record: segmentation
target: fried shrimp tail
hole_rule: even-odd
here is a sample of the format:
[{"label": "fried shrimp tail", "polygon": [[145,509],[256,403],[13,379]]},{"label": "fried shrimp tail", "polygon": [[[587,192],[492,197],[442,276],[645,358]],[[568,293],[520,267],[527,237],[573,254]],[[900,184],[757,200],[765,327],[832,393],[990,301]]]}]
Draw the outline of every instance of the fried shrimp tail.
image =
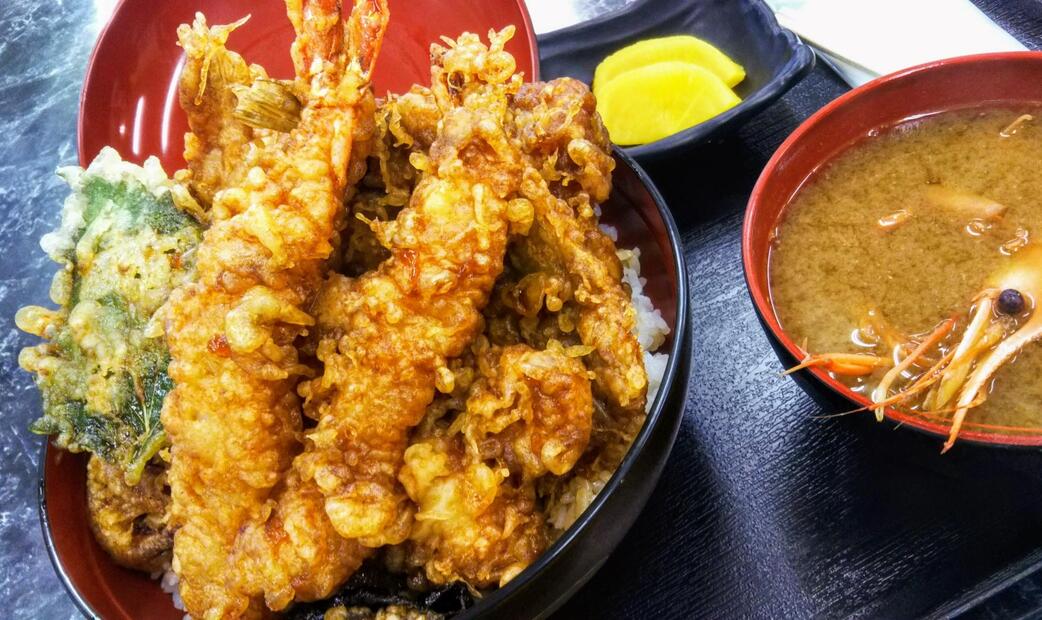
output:
[{"label": "fried shrimp tail", "polygon": [[[312,371],[300,361],[294,341],[315,323],[308,313],[323,277],[349,188],[361,177],[372,136],[374,100],[368,86],[372,57],[355,58],[354,52],[375,53],[378,43],[363,41],[317,46],[313,41],[372,35],[373,23],[381,34],[387,15],[385,4],[359,0],[350,20],[341,18],[339,8],[328,3],[288,3],[297,32],[295,58],[304,50],[318,55],[298,64],[300,90],[306,94],[299,124],[289,134],[271,135],[239,155],[245,175],[221,177],[222,188],[213,195],[214,221],[197,250],[196,281],[177,290],[172,297],[166,330],[172,360],[169,371],[175,385],[164,406],[162,420],[171,440],[172,525],[176,528],[173,563],[188,612],[199,619],[257,615],[263,610],[263,599],[242,584],[237,564],[228,562],[241,528],[270,514],[273,489],[282,480],[298,448],[301,428],[297,382]],[[215,86],[212,62],[201,97]],[[230,113],[220,92],[221,97],[219,115]]]},{"label": "fried shrimp tail", "polygon": [[176,175],[178,181],[188,186],[195,198],[208,207],[213,203],[215,194],[222,188],[237,185],[246,171],[246,148],[254,138],[254,130],[234,117],[238,99],[235,90],[248,87],[254,80],[266,78],[262,67],[248,65],[241,56],[225,47],[229,35],[248,20],[248,16],[230,25],[208,26],[204,14],[197,13],[192,24],[182,24],[177,31],[179,45],[184,49],[185,61],[179,81],[179,102],[187,117],[190,130],[185,136],[184,158],[188,166]]}]

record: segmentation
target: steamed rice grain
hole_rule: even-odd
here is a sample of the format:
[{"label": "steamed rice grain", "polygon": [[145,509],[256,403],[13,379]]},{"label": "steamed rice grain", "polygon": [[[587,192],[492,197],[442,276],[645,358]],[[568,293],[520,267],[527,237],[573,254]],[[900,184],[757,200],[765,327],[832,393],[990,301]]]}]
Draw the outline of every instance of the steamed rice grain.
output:
[{"label": "steamed rice grain", "polygon": [[[648,380],[646,411],[650,411],[656,399],[669,359],[668,354],[653,352],[664,343],[670,330],[659,310],[655,308],[651,299],[644,294],[645,279],[640,276],[640,250],[635,248],[631,250],[619,250],[618,254],[623,267],[623,280],[631,289],[633,307],[637,315],[635,334],[643,352],[644,362]],[[574,475],[548,499],[547,506],[548,523],[559,532],[571,526],[588,507],[614,474],[614,469],[597,469],[586,475]],[[610,226],[602,225],[601,230],[611,238],[617,239],[617,231]]]}]

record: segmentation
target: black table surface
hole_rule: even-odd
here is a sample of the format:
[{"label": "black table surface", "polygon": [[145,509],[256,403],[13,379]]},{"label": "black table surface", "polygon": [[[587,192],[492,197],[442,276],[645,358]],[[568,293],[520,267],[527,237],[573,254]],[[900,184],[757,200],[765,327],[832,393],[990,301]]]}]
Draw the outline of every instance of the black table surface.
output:
[{"label": "black table surface", "polygon": [[[821,65],[785,97],[729,138],[650,170],[678,218],[689,263],[694,336],[693,371],[683,425],[666,469],[642,516],[599,573],[558,613],[558,617],[907,617],[964,615],[985,618],[1042,616],[1042,453],[961,446],[942,458],[937,440],[857,416],[829,419],[791,380],[776,376],[781,367],[758,324],[742,278],[739,237],[745,203],[758,174],[775,148],[801,121],[847,88]],[[56,163],[75,163],[75,106],[87,54],[97,30],[90,3],[3,0],[0,11],[0,129],[0,333],[0,617],[65,618],[76,613],[48,566],[36,515],[37,463],[42,440],[25,432],[40,403],[26,375],[16,369],[17,350],[33,340],[13,328],[12,315],[19,305],[46,300],[47,282],[39,276],[53,270],[35,241],[54,225],[64,187],[50,175]],[[1042,4],[1037,0],[976,0],[987,13],[1033,49],[1042,44]]]},{"label": "black table surface", "polygon": [[[741,221],[750,191],[770,155],[804,119],[848,88],[820,61],[812,73],[779,101],[732,136],[649,170],[675,215],[681,229],[688,263],[693,317],[693,374],[682,428],[665,471],[641,517],[599,573],[558,613],[559,617],[946,617],[1000,618],[1042,615],[1042,493],[1042,452],[961,445],[945,456],[939,455],[940,441],[863,415],[823,419],[823,412],[794,382],[777,374],[782,368],[761,329],[744,284],[740,254]],[[1035,1],[976,1],[977,5],[1031,49],[1042,45],[1042,3]]]}]

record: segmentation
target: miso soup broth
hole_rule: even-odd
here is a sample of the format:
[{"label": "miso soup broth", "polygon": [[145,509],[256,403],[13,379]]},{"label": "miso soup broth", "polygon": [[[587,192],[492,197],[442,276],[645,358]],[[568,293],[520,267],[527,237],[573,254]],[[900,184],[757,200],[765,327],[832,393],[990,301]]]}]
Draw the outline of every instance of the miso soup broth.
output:
[{"label": "miso soup broth", "polygon": [[[990,275],[1008,270],[1021,248],[1042,242],[1042,109],[996,107],[947,112],[902,124],[857,143],[824,167],[802,188],[785,209],[771,250],[769,273],[771,296],[778,320],[794,341],[810,354],[861,353],[899,360],[947,318],[953,318],[955,327],[887,393],[891,396],[911,386],[947,353],[953,353],[968,327],[980,293],[988,287]],[[1042,341],[1024,346],[1014,360],[1001,367],[984,391],[988,400],[968,410],[965,423],[1042,428]],[[897,406],[910,410],[937,411],[934,415],[951,417],[954,406],[936,406],[938,383]],[[870,395],[890,368],[882,365],[867,373],[833,373],[857,391]],[[1028,320],[1033,310],[1030,303],[1017,316],[1003,317],[994,309],[992,318],[1007,337]],[[973,369],[988,353],[983,350]]]}]

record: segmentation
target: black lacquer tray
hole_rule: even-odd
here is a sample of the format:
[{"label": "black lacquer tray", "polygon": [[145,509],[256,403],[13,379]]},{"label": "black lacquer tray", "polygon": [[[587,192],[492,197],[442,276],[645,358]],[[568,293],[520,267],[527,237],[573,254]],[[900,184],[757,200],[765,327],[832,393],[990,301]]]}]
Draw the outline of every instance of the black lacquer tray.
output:
[{"label": "black lacquer tray", "polygon": [[[847,87],[820,63],[806,79],[747,124],[685,154],[646,166],[677,217],[687,256],[692,309],[693,373],[683,425],[664,473],[644,512],[601,571],[557,614],[562,618],[754,617],[989,618],[1042,617],[1042,452],[960,445],[942,458],[939,441],[860,416],[821,418],[830,411],[810,398],[790,379],[776,376],[782,368],[760,327],[743,282],[739,231],[746,201],[760,171],[775,148],[804,119]],[[1042,45],[1042,2],[1035,0],[974,0],[981,9],[1034,50]],[[577,41],[586,35],[579,28],[570,35]]]}]

